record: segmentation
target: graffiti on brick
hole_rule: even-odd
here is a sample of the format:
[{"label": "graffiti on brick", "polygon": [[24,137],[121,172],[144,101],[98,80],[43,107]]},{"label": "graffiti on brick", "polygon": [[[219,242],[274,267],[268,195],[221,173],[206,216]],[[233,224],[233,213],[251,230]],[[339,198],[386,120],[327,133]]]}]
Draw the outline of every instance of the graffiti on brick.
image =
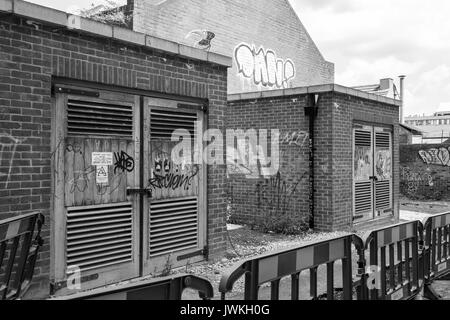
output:
[{"label": "graffiti on brick", "polygon": [[0,133],[0,181],[5,182],[5,190],[8,186],[9,180],[10,180],[12,171],[13,161],[16,156],[17,147],[25,142],[27,140],[22,140],[3,132],[4,133]]},{"label": "graffiti on brick", "polygon": [[192,42],[191,44],[193,47],[208,51],[210,49],[212,44],[212,40],[214,39],[216,35],[212,32],[207,30],[192,30],[186,35],[185,39],[187,39]]},{"label": "graffiti on brick", "polygon": [[309,133],[304,131],[293,131],[295,132],[291,132],[283,134],[282,134],[280,143],[283,145],[289,145],[289,146],[293,145],[297,146],[302,147],[307,145],[309,141]]},{"label": "graffiti on brick", "polygon": [[295,78],[296,72],[294,64],[291,59],[282,59],[278,58],[273,50],[266,50],[261,46],[258,50],[255,45],[251,46],[245,43],[242,43],[235,48],[235,57],[238,68],[238,73],[242,75],[245,78],[253,80],[254,84],[274,88],[288,88],[291,80]]},{"label": "graffiti on brick", "polygon": [[278,172],[275,176],[256,184],[257,205],[258,209],[269,208],[272,214],[280,215],[281,214],[287,214],[290,210],[290,204],[293,198],[296,193],[301,182],[306,177],[306,173],[295,181],[291,182],[282,176],[281,172]]},{"label": "graffiti on brick", "polygon": [[400,170],[401,190],[404,195],[415,196],[421,186],[434,187],[434,181],[433,176],[429,173],[425,171],[416,171],[408,167],[401,167]]},{"label": "graffiti on brick", "polygon": [[441,166],[450,167],[450,147],[443,147],[439,148],[431,148],[427,150],[421,150],[419,151],[419,155],[423,162],[428,165],[436,165]]}]

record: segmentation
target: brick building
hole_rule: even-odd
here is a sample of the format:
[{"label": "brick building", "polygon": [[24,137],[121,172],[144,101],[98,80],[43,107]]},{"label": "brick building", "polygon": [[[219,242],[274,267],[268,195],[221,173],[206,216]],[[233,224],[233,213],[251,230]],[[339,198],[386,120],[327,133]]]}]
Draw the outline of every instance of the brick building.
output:
[{"label": "brick building", "polygon": [[303,223],[324,231],[340,230],[352,227],[398,220],[399,212],[398,198],[399,180],[399,101],[366,93],[337,85],[324,85],[275,91],[229,95],[226,113],[226,128],[246,130],[253,128],[276,129],[280,130],[280,164],[278,174],[264,174],[264,163],[253,167],[228,164],[229,188],[235,221],[253,224],[264,224],[271,218],[281,219],[287,223]]},{"label": "brick building", "polygon": [[145,275],[156,274],[168,265],[176,267],[221,254],[225,247],[225,168],[216,166],[175,166],[170,159],[172,127],[181,126],[192,132],[197,121],[197,130],[207,130],[206,125],[222,130],[225,124],[227,69],[231,64],[231,59],[220,54],[210,53],[144,34],[68,15],[62,12],[22,1],[0,0],[0,7],[0,219],[33,211],[42,211],[47,221],[43,234],[45,242],[35,272],[37,285],[29,295],[36,297],[73,293],[66,281],[73,265],[79,268],[83,290]]},{"label": "brick building", "polygon": [[[309,224],[319,230],[338,230],[360,224],[397,219],[399,178],[398,159],[399,101],[332,84],[334,80],[333,65],[325,61],[287,1],[213,1],[209,7],[200,1],[133,1],[133,30],[99,23],[21,1],[0,0],[2,17],[0,31],[0,103],[1,107],[0,218],[41,209],[48,219],[44,233],[46,244],[40,256],[37,273],[39,286],[33,295],[63,294],[72,293],[66,282],[70,266],[81,267],[83,289],[157,273],[168,266],[175,267],[219,256],[226,247],[227,192],[233,208],[233,220],[260,223],[262,218],[283,215]],[[173,145],[167,140],[175,128],[183,127],[193,134],[200,123],[201,129],[278,130],[281,156],[278,171],[267,174],[267,163],[244,167],[237,164],[179,167],[172,164],[170,155]]]},{"label": "brick building", "polygon": [[[352,89],[334,85],[334,66],[325,60],[287,0],[254,0],[250,1],[220,0],[205,2],[193,0],[155,1],[133,0],[128,3],[133,9],[133,29],[199,47],[205,50],[233,56],[233,65],[228,74],[228,107],[226,111],[226,125],[227,129],[244,130],[276,129],[280,131],[280,171],[265,175],[260,164],[245,163],[251,154],[242,155],[240,160],[228,161],[228,192],[232,221],[261,225],[280,219],[286,224],[306,224],[321,230],[334,230],[349,227],[355,223],[386,217],[390,219],[398,216],[397,196],[398,182],[398,168],[394,167],[398,160],[398,132],[399,104],[392,79],[383,79],[379,85]],[[320,106],[314,129],[304,110],[308,92],[320,92]],[[360,165],[357,181],[352,180],[352,167]],[[309,147],[313,136],[314,140],[313,150]],[[381,169],[380,176],[375,173]]]},{"label": "brick building", "polygon": [[233,57],[234,62],[228,73],[228,94],[266,90],[271,90],[334,83],[334,65],[326,61],[291,6],[288,0],[215,0],[211,1],[185,0],[162,1],[158,0],[134,0],[128,2],[133,8],[133,29],[184,44],[201,48]]}]

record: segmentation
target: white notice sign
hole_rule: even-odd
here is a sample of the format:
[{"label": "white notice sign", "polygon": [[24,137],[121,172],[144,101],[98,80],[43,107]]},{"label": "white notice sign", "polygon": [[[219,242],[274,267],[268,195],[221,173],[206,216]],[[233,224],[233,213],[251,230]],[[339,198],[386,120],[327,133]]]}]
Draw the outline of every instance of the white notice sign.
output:
[{"label": "white notice sign", "polygon": [[96,169],[96,181],[97,185],[107,186],[109,185],[108,172],[108,166],[97,166]]},{"label": "white notice sign", "polygon": [[97,152],[93,152],[92,155],[92,165],[95,166],[109,166],[113,165],[113,153],[109,152],[105,153]]}]

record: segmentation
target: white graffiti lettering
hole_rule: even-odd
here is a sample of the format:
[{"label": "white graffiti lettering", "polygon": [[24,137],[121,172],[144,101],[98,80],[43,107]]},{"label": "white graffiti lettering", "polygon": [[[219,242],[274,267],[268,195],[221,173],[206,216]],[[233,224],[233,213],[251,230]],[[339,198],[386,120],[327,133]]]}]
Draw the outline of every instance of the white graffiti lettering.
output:
[{"label": "white graffiti lettering", "polygon": [[0,133],[0,181],[6,178],[5,183],[5,190],[8,186],[8,185],[12,169],[13,161],[15,157],[17,146],[25,142],[25,140],[21,140],[10,135],[5,133]]},{"label": "white graffiti lettering", "polygon": [[288,88],[289,86],[289,81],[295,78],[296,73],[293,61],[290,58],[285,60],[277,58],[276,54],[271,50],[264,50],[263,46],[257,50],[255,46],[252,47],[244,43],[236,47],[235,52],[235,57],[238,68],[238,72],[242,74],[246,78],[253,79],[255,84],[267,87]]},{"label": "white graffiti lettering", "polygon": [[446,148],[447,147],[442,147],[440,148],[432,148],[428,150],[423,150],[419,151],[419,155],[424,162],[428,165],[436,165],[450,167],[450,147]]}]

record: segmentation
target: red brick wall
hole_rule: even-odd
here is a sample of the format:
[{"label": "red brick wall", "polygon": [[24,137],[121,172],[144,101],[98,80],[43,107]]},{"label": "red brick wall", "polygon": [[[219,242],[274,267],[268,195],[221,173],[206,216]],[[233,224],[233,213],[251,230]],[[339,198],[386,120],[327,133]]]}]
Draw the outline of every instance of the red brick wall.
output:
[{"label": "red brick wall", "polygon": [[134,0],[134,16],[133,27],[135,31],[143,32],[184,44],[193,45],[201,39],[189,33],[195,30],[206,30],[214,32],[216,36],[212,41],[211,51],[234,57],[233,67],[229,70],[228,85],[228,94],[263,90],[280,89],[274,86],[255,85],[252,78],[243,77],[238,68],[235,56],[235,48],[243,43],[251,46],[255,45],[257,50],[262,47],[266,50],[271,49],[277,57],[284,60],[291,59],[295,66],[296,73],[294,78],[288,82],[288,87],[295,87],[329,83],[334,83],[334,66],[325,60],[287,0],[216,0],[212,1],[194,0],[170,0],[166,1],[152,0]]},{"label": "red brick wall", "polygon": [[412,199],[429,200],[439,200],[443,199],[450,200],[450,144],[428,145],[424,145],[404,145],[400,147],[400,188],[402,195]]},{"label": "red brick wall", "polygon": [[[347,229],[353,225],[353,153],[353,123],[362,121],[374,125],[390,125],[394,130],[394,206],[395,216],[398,217],[399,211],[398,201],[399,197],[399,167],[398,130],[399,108],[392,105],[333,92],[323,92],[318,101],[318,115],[315,121],[314,133],[315,137],[315,172],[314,181],[315,197],[314,220],[316,230],[327,231]],[[299,131],[309,132],[309,123],[304,111],[306,104],[306,95],[229,102],[227,113],[227,128],[256,129],[264,128],[271,129],[278,129],[283,133]],[[281,147],[282,155],[280,171],[281,177],[287,177],[287,183],[292,185],[306,173],[288,204],[286,212],[296,214],[307,219],[309,212],[309,140],[300,148],[289,146]],[[233,175],[228,178],[234,220],[248,223],[267,215],[278,211],[277,202],[269,203],[263,206],[258,196],[258,185],[264,184],[264,178],[256,179],[246,179],[244,175]]]},{"label": "red brick wall", "polygon": [[[202,62],[192,61],[152,51],[146,48],[131,47],[99,38],[81,36],[74,32],[64,31],[41,25],[38,30],[13,17],[2,17],[0,24],[0,142],[1,149],[0,176],[0,219],[37,210],[43,211],[47,222],[43,232],[45,242],[37,265],[36,276],[48,281],[50,269],[50,247],[51,167],[52,152],[50,139],[51,133],[51,95],[52,77],[57,77],[85,81],[113,86],[155,91],[199,98],[208,98],[210,102],[208,117],[209,127],[223,129],[226,104],[226,68]],[[220,254],[225,249],[225,167],[214,166],[208,169],[208,213],[209,247],[212,256]],[[5,146],[12,143],[14,149]],[[48,283],[46,289],[48,294]]]}]

